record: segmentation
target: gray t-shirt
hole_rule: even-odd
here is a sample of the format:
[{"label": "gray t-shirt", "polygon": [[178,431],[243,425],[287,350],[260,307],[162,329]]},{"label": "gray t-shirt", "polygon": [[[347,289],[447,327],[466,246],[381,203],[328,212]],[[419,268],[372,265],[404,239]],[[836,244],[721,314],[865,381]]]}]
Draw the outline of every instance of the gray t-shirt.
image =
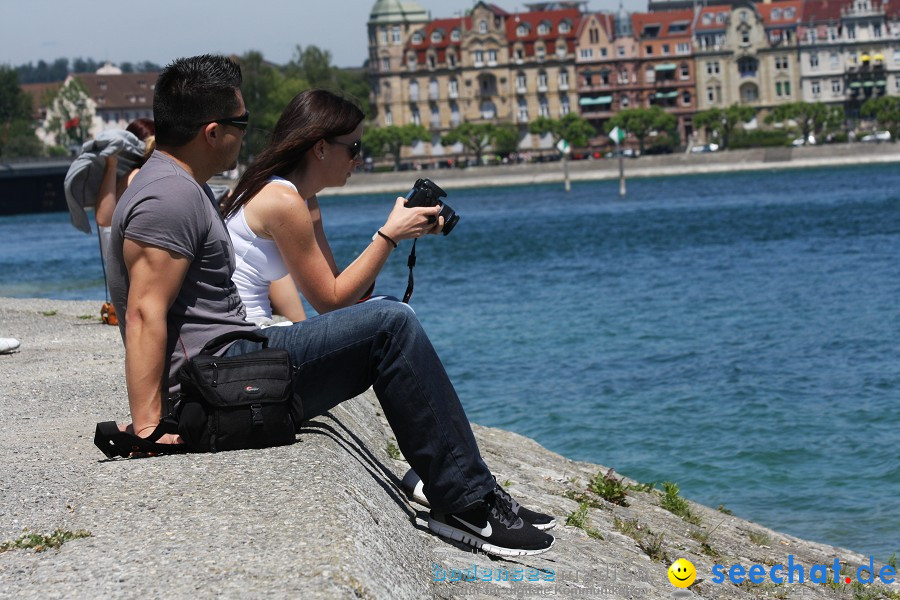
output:
[{"label": "gray t-shirt", "polygon": [[245,310],[231,276],[235,268],[234,255],[229,235],[212,199],[208,186],[202,186],[186,171],[167,155],[156,150],[139,171],[118,203],[113,217],[108,270],[109,287],[118,318],[121,335],[125,340],[129,279],[123,257],[123,243],[126,238],[170,250],[189,259],[190,264],[181,288],[167,315],[168,384],[170,394],[177,390],[175,375],[180,367],[197,354],[206,342],[221,334],[237,330],[253,330],[257,327],[245,321]]}]

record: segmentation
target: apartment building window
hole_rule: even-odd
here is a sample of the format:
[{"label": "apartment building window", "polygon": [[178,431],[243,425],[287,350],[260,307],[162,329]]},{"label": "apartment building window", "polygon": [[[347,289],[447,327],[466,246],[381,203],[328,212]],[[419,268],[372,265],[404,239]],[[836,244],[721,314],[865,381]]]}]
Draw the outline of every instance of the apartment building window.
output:
[{"label": "apartment building window", "polygon": [[438,106],[433,103],[430,106],[431,114],[430,123],[432,128],[436,129],[440,127],[440,114]]},{"label": "apartment building window", "polygon": [[541,22],[538,26],[537,31],[538,35],[544,36],[550,34],[550,28],[549,24],[545,21],[546,22]]},{"label": "apartment building window", "polygon": [[780,56],[775,58],[775,65],[776,69],[780,70],[784,70],[788,69],[788,56]]},{"label": "apartment building window", "polygon": [[829,59],[830,68],[835,69],[839,67],[839,56],[837,52],[831,52]]},{"label": "apartment building window", "polygon": [[900,62],[900,48],[898,48],[893,50],[893,60],[895,64]]},{"label": "apartment building window", "polygon": [[455,78],[451,78],[448,82],[448,98],[457,98],[459,95],[459,89],[458,80]]},{"label": "apartment building window", "polygon": [[820,82],[817,80],[812,80],[811,83],[811,89],[812,93],[814,96],[818,96],[821,92],[820,86]]},{"label": "apartment building window", "polygon": [[712,86],[708,86],[706,89],[707,94],[707,98],[710,103],[714,102],[715,100],[714,88]]},{"label": "apartment building window", "polygon": [[412,71],[416,69],[416,56],[414,52],[410,52],[408,56],[408,68],[411,72]]},{"label": "apartment building window", "polygon": [[645,51],[646,55],[650,56],[653,55],[653,47],[652,45],[648,45],[645,47]]},{"label": "apartment building window", "polygon": [[482,67],[484,63],[484,54],[482,50],[477,50],[473,52],[473,59],[475,67]]},{"label": "apartment building window", "polygon": [[558,29],[560,34],[564,34],[568,33],[571,29],[571,25],[569,21],[565,20],[559,24],[559,25]]},{"label": "apartment building window", "polygon": [[685,106],[689,106],[691,103],[691,95],[689,91],[683,91],[682,94],[682,104]]},{"label": "apartment building window", "polygon": [[436,66],[436,58],[434,54],[429,54],[427,57],[427,65],[429,69],[434,70]]},{"label": "apartment building window", "polygon": [[396,45],[401,43],[401,31],[399,26],[394,26],[392,29],[392,43]]},{"label": "apartment building window", "polygon": [[382,57],[381,62],[381,70],[384,71],[389,71],[390,69],[390,61],[388,57]]},{"label": "apartment building window", "polygon": [[538,73],[538,91],[542,92],[547,91],[547,76],[546,72],[542,71]]},{"label": "apartment building window", "polygon": [[846,27],[847,37],[849,39],[855,39],[856,37],[856,33],[855,26],[853,25],[849,25]]},{"label": "apartment building window", "polygon": [[390,109],[386,108],[384,112],[385,116],[385,124],[386,126],[390,126],[393,124],[392,113]]},{"label": "apartment building window", "polygon": [[422,33],[418,31],[413,34],[412,38],[412,42],[414,45],[421,44],[423,40]]},{"label": "apartment building window", "polygon": [[623,94],[620,98],[620,106],[623,108],[628,107],[630,103],[630,99],[628,95],[627,94]]},{"label": "apartment building window", "polygon": [[461,36],[460,30],[458,28],[454,28],[451,32],[451,41],[452,41],[456,42],[460,40]]},{"label": "apartment building window", "polygon": [[518,120],[521,122],[528,122],[528,116],[527,101],[522,97],[518,97]]},{"label": "apartment building window", "polygon": [[569,86],[568,70],[563,70],[559,72],[558,79],[559,90],[567,90]]},{"label": "apartment building window", "polygon": [[813,69],[817,69],[819,65],[819,60],[818,53],[814,52],[812,52],[809,56],[809,63],[811,68]]},{"label": "apartment building window", "polygon": [[411,80],[409,83],[409,97],[410,101],[418,101],[419,97],[419,88],[417,80]]},{"label": "apartment building window", "polygon": [[557,56],[561,59],[565,59],[567,52],[567,47],[565,41],[559,41],[556,46],[556,52]]},{"label": "apartment building window", "polygon": [[549,105],[546,97],[542,95],[539,99],[539,116],[545,117],[549,117],[550,115],[549,109]]},{"label": "apartment building window", "polygon": [[447,61],[449,68],[455,68],[456,66],[456,57],[454,53],[448,51],[447,56]]},{"label": "apartment building window", "polygon": [[617,46],[617,54],[620,58],[625,56],[625,47],[623,46]]},{"label": "apartment building window", "polygon": [[524,94],[527,90],[527,77],[525,73],[519,72],[517,75],[516,85],[517,93]]},{"label": "apartment building window", "polygon": [[520,24],[516,29],[516,33],[517,37],[524,37],[528,35],[528,27],[524,24]]},{"label": "apartment building window", "polygon": [[708,25],[712,24],[713,19],[713,15],[710,13],[704,13],[701,21],[703,25]]},{"label": "apartment building window", "polygon": [[381,29],[380,27],[380,39],[381,43],[386,45],[388,41],[388,34],[387,29],[386,27],[382,27]]},{"label": "apartment building window", "polygon": [[594,44],[599,43],[599,30],[593,26],[589,31],[589,39],[590,43]]},{"label": "apartment building window", "polygon": [[807,30],[807,40],[811,43],[815,43],[817,40],[817,33],[816,29],[812,28],[811,28]]},{"label": "apartment building window", "polygon": [[593,49],[591,48],[581,48],[579,52],[579,57],[582,59],[589,59],[593,58]]},{"label": "apartment building window", "polygon": [[842,81],[839,79],[831,79],[831,89],[834,95],[839,95],[842,91]]},{"label": "apartment building window", "polygon": [[486,20],[480,20],[478,26],[479,33],[484,34],[488,33],[488,24]]},{"label": "apartment building window", "polygon": [[437,79],[432,78],[429,82],[429,99],[433,100],[437,100],[439,97],[439,87]]},{"label": "apartment building window", "polygon": [[880,38],[882,37],[882,33],[881,24],[875,23],[873,26],[873,37],[876,38]]},{"label": "apartment building window", "polygon": [[497,63],[497,51],[495,50],[489,50],[488,53],[488,65],[491,66],[495,66]]},{"label": "apartment building window", "polygon": [[680,76],[682,80],[686,80],[690,78],[690,69],[688,63],[682,63],[680,69]]},{"label": "apartment building window", "polygon": [[443,41],[443,36],[441,32],[439,31],[434,31],[431,36],[431,42],[434,43],[439,43]]},{"label": "apartment building window", "polygon": [[459,107],[455,102],[451,102],[450,105],[451,116],[450,119],[451,126],[457,126],[460,122],[460,118]]},{"label": "apartment building window", "polygon": [[496,107],[492,101],[487,100],[482,102],[480,107],[481,113],[482,118],[488,120],[496,118]]},{"label": "apartment building window", "polygon": [[686,42],[681,42],[676,45],[676,53],[680,55],[690,54],[690,44]]},{"label": "apartment building window", "polygon": [[655,71],[652,66],[646,68],[645,75],[645,83],[655,83]]},{"label": "apartment building window", "polygon": [[706,70],[708,75],[718,75],[720,72],[720,66],[718,61],[710,61],[706,63]]},{"label": "apartment building window", "polygon": [[832,26],[828,28],[828,38],[830,41],[834,41],[838,40],[838,30],[836,27]]},{"label": "apartment building window", "polygon": [[514,50],[515,58],[517,63],[520,64],[524,61],[524,49],[521,47],[519,47]]},{"label": "apartment building window", "polygon": [[600,56],[603,57],[607,57],[607,48],[604,47],[599,49],[600,51]]},{"label": "apartment building window", "polygon": [[627,84],[629,81],[628,71],[625,69],[623,69],[619,71],[618,78],[618,83],[621,84]]},{"label": "apartment building window", "polygon": [[741,36],[742,44],[750,44],[750,34],[749,30],[746,30],[742,31]]},{"label": "apartment building window", "polygon": [[566,116],[570,111],[570,105],[568,96],[563,95],[560,99],[560,116]]},{"label": "apartment building window", "polygon": [[538,61],[543,62],[546,57],[546,52],[545,48],[542,43],[538,45],[537,44],[535,50],[536,56]]},{"label": "apartment building window", "polygon": [[416,125],[421,125],[421,116],[418,107],[412,106],[411,111],[412,123]]},{"label": "apartment building window", "polygon": [[663,44],[662,47],[662,54],[665,55],[669,55],[670,53],[670,45],[668,44]]}]

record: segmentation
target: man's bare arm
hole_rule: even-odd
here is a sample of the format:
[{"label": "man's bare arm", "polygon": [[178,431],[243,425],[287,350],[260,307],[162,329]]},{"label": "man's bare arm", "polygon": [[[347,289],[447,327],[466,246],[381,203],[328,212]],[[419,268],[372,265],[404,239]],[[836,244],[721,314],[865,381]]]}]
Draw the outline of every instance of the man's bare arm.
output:
[{"label": "man's bare arm", "polygon": [[[188,269],[190,262],[188,258],[177,253],[146,243],[125,239],[123,249],[124,258],[130,281],[126,318],[126,382],[134,432],[141,437],[147,437],[159,422],[161,416],[163,392],[165,388],[167,376],[166,371],[167,313],[178,294]],[[159,440],[164,443],[172,440]]]}]

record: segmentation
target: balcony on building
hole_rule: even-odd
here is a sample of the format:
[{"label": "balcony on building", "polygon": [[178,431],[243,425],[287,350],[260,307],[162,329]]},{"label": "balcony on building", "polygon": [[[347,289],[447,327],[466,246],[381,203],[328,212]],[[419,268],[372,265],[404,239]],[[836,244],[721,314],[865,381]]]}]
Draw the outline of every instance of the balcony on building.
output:
[{"label": "balcony on building", "polygon": [[600,113],[607,113],[611,111],[613,97],[610,95],[588,97],[582,97],[578,100],[582,115],[588,118],[595,116]]}]

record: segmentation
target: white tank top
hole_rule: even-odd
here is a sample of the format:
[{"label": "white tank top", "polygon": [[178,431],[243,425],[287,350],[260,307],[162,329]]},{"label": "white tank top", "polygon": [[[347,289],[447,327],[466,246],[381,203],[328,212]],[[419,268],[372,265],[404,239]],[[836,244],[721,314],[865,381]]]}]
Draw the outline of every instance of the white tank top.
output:
[{"label": "white tank top", "polygon": [[[269,298],[269,284],[289,274],[275,242],[258,236],[251,230],[246,221],[243,205],[237,212],[225,221],[234,248],[236,267],[232,277],[246,310],[248,322],[272,318],[272,310]],[[288,180],[273,175],[268,182],[288,186],[296,192],[296,187]]]}]

